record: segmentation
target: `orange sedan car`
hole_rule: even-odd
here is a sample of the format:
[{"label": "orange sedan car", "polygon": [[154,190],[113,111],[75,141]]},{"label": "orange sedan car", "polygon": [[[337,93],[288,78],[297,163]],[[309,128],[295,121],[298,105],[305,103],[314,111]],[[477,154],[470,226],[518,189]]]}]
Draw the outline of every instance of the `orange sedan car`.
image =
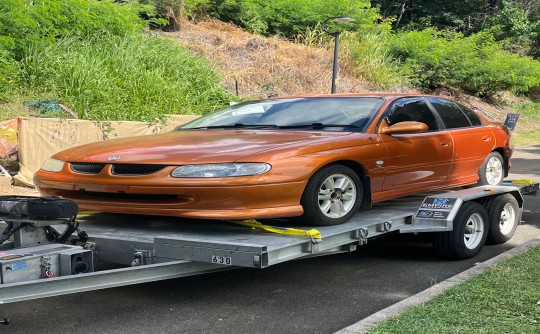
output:
[{"label": "orange sedan car", "polygon": [[378,94],[374,95],[331,95],[278,98],[239,103],[204,116],[168,133],[100,142],[76,147],[56,154],[45,162],[35,176],[35,183],[42,195],[61,196],[76,201],[82,209],[106,212],[173,216],[212,219],[230,219],[300,217],[307,223],[322,225],[340,224],[348,220],[361,208],[368,208],[373,203],[423,191],[479,184],[499,184],[508,173],[512,151],[510,133],[504,125],[492,123],[460,104],[436,96]]}]

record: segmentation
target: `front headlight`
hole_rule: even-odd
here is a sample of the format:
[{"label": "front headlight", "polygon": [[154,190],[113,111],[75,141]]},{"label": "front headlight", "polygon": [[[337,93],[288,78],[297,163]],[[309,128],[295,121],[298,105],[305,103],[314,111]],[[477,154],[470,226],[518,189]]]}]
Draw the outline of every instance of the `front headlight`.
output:
[{"label": "front headlight", "polygon": [[271,168],[270,164],[262,163],[217,163],[215,164],[210,164],[188,165],[177,167],[171,174],[172,176],[178,178],[214,178],[225,177],[246,176],[259,175],[268,172]]},{"label": "front headlight", "polygon": [[58,172],[62,170],[65,162],[63,161],[51,158],[48,158],[43,164],[41,168],[43,170],[50,172]]}]

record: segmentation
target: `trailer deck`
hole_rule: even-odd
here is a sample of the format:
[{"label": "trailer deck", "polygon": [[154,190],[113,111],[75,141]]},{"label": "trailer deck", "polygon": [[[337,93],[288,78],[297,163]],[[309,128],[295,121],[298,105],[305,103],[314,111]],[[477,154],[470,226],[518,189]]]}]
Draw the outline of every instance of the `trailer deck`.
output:
[{"label": "trailer deck", "polygon": [[[97,261],[117,265],[117,269],[110,269],[87,273],[4,284],[0,284],[0,304],[113,287],[209,273],[243,267],[263,268],[290,260],[356,250],[357,246],[367,243],[369,239],[391,233],[451,232],[453,226],[452,222],[462,203],[496,195],[509,193],[516,197],[520,210],[523,206],[522,193],[538,193],[538,184],[517,187],[509,186],[490,187],[486,186],[436,194],[423,194],[381,203],[368,210],[359,213],[347,223],[333,226],[290,226],[302,229],[317,228],[322,236],[321,240],[303,236],[273,234],[262,230],[238,225],[228,222],[180,220],[176,218],[155,218],[125,215],[93,214],[79,216],[80,229],[85,231],[89,237],[82,247],[92,251]],[[441,207],[432,204],[443,199],[451,205]],[[4,252],[9,252],[9,245],[4,245]]]}]

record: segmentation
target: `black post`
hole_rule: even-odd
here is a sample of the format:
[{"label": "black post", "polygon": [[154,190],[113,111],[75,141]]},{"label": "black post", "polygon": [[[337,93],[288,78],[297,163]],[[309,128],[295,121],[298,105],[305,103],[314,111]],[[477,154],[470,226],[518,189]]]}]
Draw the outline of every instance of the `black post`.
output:
[{"label": "black post", "polygon": [[333,66],[332,81],[331,92],[332,94],[336,93],[336,81],[338,68],[338,48],[339,42],[340,32],[335,32],[337,33],[334,33],[335,40],[334,53]]}]

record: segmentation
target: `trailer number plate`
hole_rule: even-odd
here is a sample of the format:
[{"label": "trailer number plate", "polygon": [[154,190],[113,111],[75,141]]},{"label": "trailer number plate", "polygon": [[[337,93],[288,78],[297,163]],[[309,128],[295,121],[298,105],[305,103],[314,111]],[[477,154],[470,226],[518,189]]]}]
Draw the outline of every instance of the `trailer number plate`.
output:
[{"label": "trailer number plate", "polygon": [[232,265],[232,258],[230,257],[217,256],[213,255],[212,258],[212,263],[217,264],[228,265]]}]

